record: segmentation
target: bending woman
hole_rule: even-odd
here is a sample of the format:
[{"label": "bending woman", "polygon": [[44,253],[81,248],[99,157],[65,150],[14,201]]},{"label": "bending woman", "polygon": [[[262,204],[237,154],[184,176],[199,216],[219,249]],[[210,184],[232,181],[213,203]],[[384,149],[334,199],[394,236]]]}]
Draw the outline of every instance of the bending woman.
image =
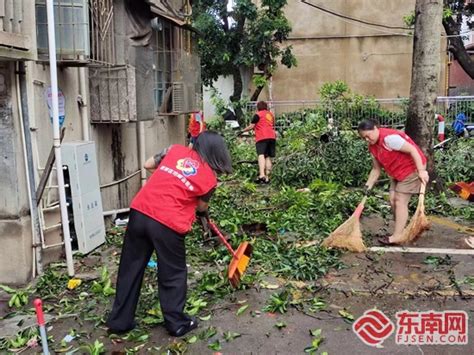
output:
[{"label": "bending woman", "polygon": [[217,184],[216,174],[232,172],[231,159],[223,138],[215,132],[205,131],[199,135],[192,149],[179,145],[174,145],[146,161],[145,168],[153,172],[147,183],[132,200],[128,226],[123,245],[118,274],[116,295],[112,310],[107,321],[109,332],[116,333],[127,332],[136,326],[134,319],[145,269],[153,252],[156,251],[158,262],[158,285],[159,297],[166,328],[172,336],[182,336],[197,326],[197,321],[184,313],[187,289],[187,273],[185,243],[185,235],[190,230],[195,219],[195,214],[203,215],[207,213],[209,200]]},{"label": "bending woman", "polygon": [[366,189],[370,190],[379,178],[382,167],[391,178],[390,195],[390,201],[395,221],[395,226],[393,235],[378,239],[383,244],[388,245],[401,243],[402,233],[408,219],[408,204],[413,194],[418,194],[422,183],[428,184],[429,178],[426,168],[426,158],[421,150],[408,135],[401,131],[385,128],[378,128],[374,122],[369,120],[363,120],[358,127],[358,132],[361,138],[368,142],[369,146],[369,150],[373,157],[373,166],[366,183]]}]

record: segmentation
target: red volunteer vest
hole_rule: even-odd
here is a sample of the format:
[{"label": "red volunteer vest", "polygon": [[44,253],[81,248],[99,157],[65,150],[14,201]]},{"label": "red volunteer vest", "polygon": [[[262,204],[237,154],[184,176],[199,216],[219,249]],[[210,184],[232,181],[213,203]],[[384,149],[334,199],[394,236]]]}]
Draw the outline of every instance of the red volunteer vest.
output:
[{"label": "red volunteer vest", "polygon": [[259,121],[255,125],[254,130],[255,128],[255,141],[258,142],[262,140],[269,139],[276,139],[276,134],[274,128],[275,119],[273,115],[270,111],[266,110],[257,111],[257,115],[259,116]]},{"label": "red volunteer vest", "polygon": [[217,179],[212,169],[201,158],[196,151],[180,145],[173,145],[170,149],[148,181],[133,199],[131,207],[181,234],[187,233],[191,228],[195,218],[195,212],[199,197],[206,194],[217,185]]},{"label": "red volunteer vest", "polygon": [[200,115],[200,118],[203,124],[203,132],[205,129],[205,123],[203,118],[203,114],[199,112],[200,113],[192,113],[190,116],[188,131],[192,137],[197,137],[200,133],[200,123],[196,119],[196,115]]},{"label": "red volunteer vest", "polygon": [[370,152],[374,157],[383,167],[387,174],[396,180],[401,181],[417,170],[416,166],[412,158],[409,154],[397,151],[389,150],[389,148],[385,146],[384,141],[386,136],[395,134],[400,136],[415,147],[421,156],[424,164],[426,164],[426,157],[417,145],[408,135],[401,131],[385,128],[380,128],[379,131],[380,135],[377,143],[369,146]]}]

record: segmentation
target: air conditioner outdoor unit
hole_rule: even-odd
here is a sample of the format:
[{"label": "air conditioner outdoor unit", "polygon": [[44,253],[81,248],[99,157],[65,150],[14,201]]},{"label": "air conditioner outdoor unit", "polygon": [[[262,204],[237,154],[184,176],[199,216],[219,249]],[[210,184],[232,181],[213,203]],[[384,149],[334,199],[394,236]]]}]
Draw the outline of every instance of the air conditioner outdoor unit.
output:
[{"label": "air conditioner outdoor unit", "polygon": [[185,87],[184,83],[180,82],[175,82],[173,83],[172,84],[172,111],[175,113],[183,113],[188,112],[187,109],[187,100]]},{"label": "air conditioner outdoor unit", "polygon": [[194,112],[199,109],[198,104],[200,95],[196,92],[195,85],[190,84],[186,84],[182,82],[172,82],[172,112],[177,114]]}]

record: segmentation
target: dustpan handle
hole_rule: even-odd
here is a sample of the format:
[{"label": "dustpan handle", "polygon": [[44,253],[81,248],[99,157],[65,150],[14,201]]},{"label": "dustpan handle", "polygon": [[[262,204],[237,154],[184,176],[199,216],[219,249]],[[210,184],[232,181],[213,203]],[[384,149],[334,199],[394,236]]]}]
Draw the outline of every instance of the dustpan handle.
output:
[{"label": "dustpan handle", "polygon": [[234,256],[232,257],[237,257],[236,253],[234,251],[231,246],[227,241],[226,239],[214,223],[209,219],[208,220],[208,224],[213,231],[217,234],[221,241],[232,255]]}]

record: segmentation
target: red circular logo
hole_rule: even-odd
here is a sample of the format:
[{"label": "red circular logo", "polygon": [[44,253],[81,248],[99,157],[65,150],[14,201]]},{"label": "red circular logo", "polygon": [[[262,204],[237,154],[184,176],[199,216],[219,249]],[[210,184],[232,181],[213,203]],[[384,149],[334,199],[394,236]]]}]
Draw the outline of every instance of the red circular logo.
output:
[{"label": "red circular logo", "polygon": [[353,323],[353,330],[365,344],[376,347],[383,343],[383,341],[391,335],[395,328],[393,323],[385,314],[378,310],[371,310],[367,311]]}]

